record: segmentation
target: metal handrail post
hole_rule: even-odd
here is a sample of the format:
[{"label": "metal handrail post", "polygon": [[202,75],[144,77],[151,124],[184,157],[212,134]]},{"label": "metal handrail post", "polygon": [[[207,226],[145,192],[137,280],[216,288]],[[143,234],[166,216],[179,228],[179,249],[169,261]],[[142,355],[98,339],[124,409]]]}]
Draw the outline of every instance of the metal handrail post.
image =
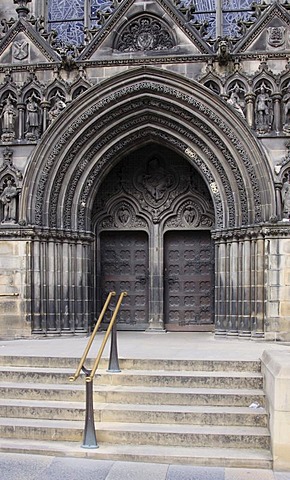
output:
[{"label": "metal handrail post", "polygon": [[110,354],[108,372],[114,372],[116,373],[121,372],[119,365],[118,355],[117,340],[117,324],[115,321],[111,332],[111,343]]},{"label": "metal handrail post", "polygon": [[109,336],[113,327],[115,321],[122,302],[124,296],[127,296],[127,292],[122,292],[120,295],[111,320],[100,348],[90,375],[89,374],[86,378],[86,382],[91,382],[94,376],[97,369],[104,349]]},{"label": "metal handrail post", "polygon": [[[97,442],[95,426],[94,418],[93,395],[93,381],[89,382],[86,382],[86,409],[85,424],[83,436],[83,441],[82,448],[86,448],[90,449],[99,448],[99,446]],[[83,368],[84,373],[88,375],[92,372],[88,370]]]}]

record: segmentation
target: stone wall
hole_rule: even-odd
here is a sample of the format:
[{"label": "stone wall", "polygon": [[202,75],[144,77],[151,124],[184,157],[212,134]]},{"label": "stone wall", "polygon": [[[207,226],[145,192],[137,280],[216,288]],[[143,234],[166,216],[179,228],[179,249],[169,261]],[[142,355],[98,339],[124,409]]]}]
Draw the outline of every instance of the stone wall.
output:
[{"label": "stone wall", "polygon": [[29,271],[28,267],[30,254],[30,243],[25,241],[17,240],[1,240],[0,241],[0,262],[1,266],[0,279],[0,338],[15,338],[31,336],[31,323],[26,321],[26,304],[25,299],[26,295],[27,277]]}]

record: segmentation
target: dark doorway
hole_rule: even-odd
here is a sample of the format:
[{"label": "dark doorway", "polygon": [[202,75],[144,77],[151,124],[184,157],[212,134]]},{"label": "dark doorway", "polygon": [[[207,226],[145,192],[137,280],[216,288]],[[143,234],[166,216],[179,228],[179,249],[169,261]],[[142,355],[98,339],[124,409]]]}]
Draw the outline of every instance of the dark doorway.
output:
[{"label": "dark doorway", "polygon": [[[118,293],[127,290],[129,296],[124,299],[118,319],[118,328],[125,330],[200,330],[213,330],[214,292],[214,264],[211,235],[211,229],[214,225],[214,207],[210,192],[201,174],[186,160],[167,148],[153,144],[138,149],[118,162],[104,179],[97,193],[93,207],[93,216],[96,229],[96,243],[98,307],[99,312],[109,291],[114,290]],[[106,317],[107,322],[110,317],[110,312]]]}]

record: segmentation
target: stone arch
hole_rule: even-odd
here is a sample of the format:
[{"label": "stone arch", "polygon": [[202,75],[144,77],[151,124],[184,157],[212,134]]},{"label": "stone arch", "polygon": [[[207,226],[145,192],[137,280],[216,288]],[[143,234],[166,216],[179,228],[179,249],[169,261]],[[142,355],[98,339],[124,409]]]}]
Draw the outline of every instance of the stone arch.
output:
[{"label": "stone arch", "polygon": [[21,217],[30,224],[41,226],[86,231],[90,230],[90,210],[98,183],[124,154],[134,149],[137,142],[144,144],[157,141],[175,150],[195,166],[202,175],[212,194],[219,228],[234,227],[266,221],[275,213],[275,200],[272,177],[267,159],[248,126],[217,97],[212,95],[207,89],[193,81],[189,81],[178,75],[160,70],[146,67],[121,74],[90,89],[82,95],[82,102],[74,101],[48,130],[33,154],[25,175]]}]

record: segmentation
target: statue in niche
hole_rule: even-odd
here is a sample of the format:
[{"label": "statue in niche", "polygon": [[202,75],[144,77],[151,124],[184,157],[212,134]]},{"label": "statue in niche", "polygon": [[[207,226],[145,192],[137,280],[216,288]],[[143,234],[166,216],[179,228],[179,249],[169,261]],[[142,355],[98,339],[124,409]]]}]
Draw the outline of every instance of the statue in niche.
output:
[{"label": "statue in niche", "polygon": [[287,91],[286,92],[283,96],[282,100],[283,106],[283,115],[284,113],[283,120],[284,118],[283,125],[283,131],[287,132],[285,133],[290,133],[290,82],[287,87]]},{"label": "statue in niche", "polygon": [[268,92],[267,92],[264,84],[262,84],[260,88],[260,93],[257,95],[255,105],[256,129],[258,132],[263,133],[270,131],[272,125],[273,117],[273,109],[272,100]]},{"label": "statue in niche", "polygon": [[283,220],[290,220],[290,187],[289,176],[286,181],[283,184],[282,191],[281,191],[283,210]]},{"label": "statue in niche", "polygon": [[3,218],[1,223],[16,223],[17,219],[17,203],[18,191],[15,185],[12,184],[12,180],[8,179],[5,187],[0,197],[0,202],[4,205],[3,212]]},{"label": "statue in niche", "polygon": [[2,110],[1,116],[2,126],[2,139],[3,141],[7,140],[11,140],[16,137],[15,136],[15,126],[16,110],[13,104],[11,96],[9,95],[6,100],[5,104]]},{"label": "statue in niche", "polygon": [[25,136],[28,139],[38,139],[39,137],[40,121],[40,115],[39,106],[34,96],[35,95],[31,95],[28,99],[26,110],[26,128],[27,128]]},{"label": "statue in niche", "polygon": [[48,114],[50,123],[54,121],[66,107],[66,103],[61,98],[57,98],[53,106],[49,111]]},{"label": "statue in niche", "polygon": [[243,117],[245,117],[244,113],[241,106],[240,93],[241,90],[238,84],[237,83],[231,91],[229,99],[227,100],[227,104],[228,103]]}]

